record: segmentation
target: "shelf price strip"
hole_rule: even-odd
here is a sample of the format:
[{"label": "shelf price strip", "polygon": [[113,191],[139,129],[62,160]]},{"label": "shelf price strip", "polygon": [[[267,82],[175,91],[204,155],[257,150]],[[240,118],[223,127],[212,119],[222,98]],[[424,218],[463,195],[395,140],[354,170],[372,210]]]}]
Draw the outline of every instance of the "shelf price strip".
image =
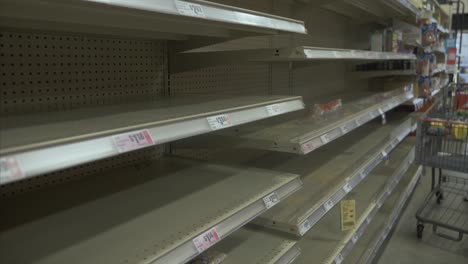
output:
[{"label": "shelf price strip", "polygon": [[189,2],[177,0],[175,0],[175,4],[176,8],[180,15],[195,17],[202,18],[206,18],[206,16],[203,8],[201,5]]},{"label": "shelf price strip", "polygon": [[227,114],[222,114],[224,115],[219,115],[215,116],[207,117],[207,121],[210,127],[213,131],[229,127],[233,125],[233,124],[229,115]]},{"label": "shelf price strip", "polygon": [[266,209],[269,209],[275,205],[280,202],[280,198],[279,198],[277,193],[275,192],[272,193],[263,198],[264,203],[266,207]]},{"label": "shelf price strip", "polygon": [[267,112],[269,116],[274,116],[282,114],[285,112],[281,104],[273,104],[265,107]]}]

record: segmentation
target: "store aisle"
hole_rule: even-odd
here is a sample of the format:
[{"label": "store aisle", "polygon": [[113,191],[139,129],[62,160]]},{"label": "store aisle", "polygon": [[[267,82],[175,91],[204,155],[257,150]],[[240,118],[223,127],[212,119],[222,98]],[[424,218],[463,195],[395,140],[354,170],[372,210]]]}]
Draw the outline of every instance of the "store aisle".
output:
[{"label": "store aisle", "polygon": [[428,172],[421,180],[401,217],[397,226],[387,244],[382,247],[382,251],[380,257],[376,263],[383,264],[412,264],[416,263],[435,264],[464,264],[468,263],[468,234],[464,238],[461,242],[456,242],[441,238],[432,233],[432,226],[426,225],[422,240],[417,239],[416,234],[416,222],[415,214],[419,207],[423,204],[424,200],[430,189],[430,177]]}]

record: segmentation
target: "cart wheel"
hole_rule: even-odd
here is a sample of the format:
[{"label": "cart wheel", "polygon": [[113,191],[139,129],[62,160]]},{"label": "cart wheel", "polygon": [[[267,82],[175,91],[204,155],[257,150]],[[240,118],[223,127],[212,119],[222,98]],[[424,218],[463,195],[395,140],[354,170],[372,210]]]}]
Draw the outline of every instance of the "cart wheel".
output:
[{"label": "cart wheel", "polygon": [[417,227],[417,237],[418,239],[422,239],[424,229],[424,225],[422,224],[418,224]]}]

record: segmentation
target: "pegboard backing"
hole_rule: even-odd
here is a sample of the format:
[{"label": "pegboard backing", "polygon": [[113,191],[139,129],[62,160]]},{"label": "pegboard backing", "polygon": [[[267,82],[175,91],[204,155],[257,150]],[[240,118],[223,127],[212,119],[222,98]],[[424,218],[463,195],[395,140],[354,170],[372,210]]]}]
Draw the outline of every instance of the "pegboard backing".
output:
[{"label": "pegboard backing", "polygon": [[270,78],[271,73],[269,65],[265,63],[257,64],[239,64],[215,66],[182,73],[172,74],[170,78],[170,88],[172,96],[184,94],[238,95],[262,95],[269,94],[270,88]]},{"label": "pegboard backing", "polygon": [[9,114],[33,111],[57,111],[86,106],[127,102],[132,100],[149,99],[162,95],[164,91],[167,62],[166,42],[162,41],[131,39],[123,39],[104,37],[42,32],[28,32],[2,29],[0,33],[0,74],[1,78],[0,89],[1,94],[0,109],[1,114]]},{"label": "pegboard backing", "polygon": [[[26,179],[22,181],[15,182],[5,185],[0,185],[0,198],[16,195],[45,187],[70,181],[78,180],[84,177],[98,177],[100,172],[115,168],[139,164],[155,159],[161,158],[164,153],[164,146],[157,146],[155,147],[147,148],[140,150],[123,154],[118,156],[94,162],[81,165],[52,173]],[[133,175],[127,175],[130,177]]]}]

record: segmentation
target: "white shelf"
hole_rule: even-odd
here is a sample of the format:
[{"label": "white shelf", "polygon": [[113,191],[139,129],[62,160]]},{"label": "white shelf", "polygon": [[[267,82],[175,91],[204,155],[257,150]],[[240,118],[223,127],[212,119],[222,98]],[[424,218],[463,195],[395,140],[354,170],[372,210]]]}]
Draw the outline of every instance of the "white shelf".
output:
[{"label": "white shelf", "polygon": [[414,165],[412,165],[408,170],[403,178],[401,183],[397,186],[386,202],[383,204],[382,208],[374,217],[364,233],[359,238],[352,249],[348,254],[342,263],[359,263],[368,264],[373,263],[382,245],[386,240],[389,233],[394,227],[404,207],[415,188],[417,183],[422,175],[422,167]]},{"label": "white shelf", "polygon": [[298,244],[302,248],[302,253],[295,263],[306,263],[313,258],[318,263],[341,263],[365,231],[369,224],[398,185],[404,185],[404,181],[400,182],[406,173],[414,159],[414,139],[413,142],[404,142],[390,154],[388,162],[380,165],[353,191],[348,194],[346,199],[351,200],[355,200],[356,206],[355,211],[356,221],[355,228],[348,231],[342,231],[340,223],[340,206],[333,208],[306,236],[302,238]]},{"label": "white shelf", "polygon": [[421,12],[407,0],[339,0],[337,1],[333,1],[324,5],[325,8],[360,21],[373,21],[384,25],[388,24],[388,19],[398,17],[411,18],[416,24],[416,19],[421,16]]},{"label": "white shelf", "polygon": [[411,131],[411,120],[406,117],[396,116],[383,125],[379,122],[371,123],[326,147],[313,152],[309,155],[279,162],[279,157],[274,155],[268,156],[263,160],[256,161],[256,164],[274,165],[275,170],[292,172],[302,175],[304,187],[275,208],[257,218],[254,223],[293,234],[301,237],[316,224],[330,210],[362,181]]},{"label": "white shelf", "polygon": [[434,70],[433,70],[431,74],[433,76],[440,73],[445,73],[446,69],[444,68],[438,68]]},{"label": "white shelf", "polygon": [[[0,235],[0,248],[2,248],[2,261],[8,263],[185,263],[213,244],[207,244],[203,247],[197,246],[197,238],[205,238],[206,232],[211,231],[213,242],[221,240],[300,188],[302,184],[300,178],[296,175],[252,168],[232,167],[214,164],[200,163],[173,158],[166,158],[152,163],[117,169],[64,184],[42,189],[19,196],[1,199],[2,215],[10,217],[3,220]],[[23,252],[27,247],[27,255]]]},{"label": "white shelf", "polygon": [[416,76],[416,71],[414,70],[385,70],[383,71],[355,71],[350,74],[350,76],[356,79],[362,79],[379,77],[390,76]]},{"label": "white shelf", "polygon": [[297,241],[277,233],[273,233],[260,228],[250,227],[244,227],[233,233],[227,238],[207,251],[208,256],[209,255],[215,252],[223,255],[226,257],[220,264],[258,263],[269,264],[290,264],[300,255],[301,251],[296,245]]},{"label": "white shelf", "polygon": [[[228,98],[206,97],[165,98],[148,103],[125,104],[52,113],[9,116],[1,117],[0,122],[1,126],[0,133],[1,142],[0,155],[0,160],[6,169],[0,176],[0,184],[6,183],[100,159],[113,156],[136,149],[164,143],[258,120],[304,108],[301,96],[244,96]],[[139,144],[121,145],[121,140],[130,140],[131,136],[136,134],[141,135],[148,135]],[[220,119],[224,119],[224,123],[219,123]]]},{"label": "white shelf", "polygon": [[[390,92],[368,95],[364,95],[357,93],[335,95],[334,99],[342,99],[343,106],[335,112],[327,113],[322,116],[314,114],[307,110],[302,113],[298,113],[296,117],[291,117],[283,122],[278,122],[271,120],[273,122],[256,123],[248,126],[238,127],[235,131],[229,130],[219,133],[224,136],[239,138],[244,141],[241,145],[253,148],[257,148],[283,152],[289,152],[304,155],[345,135],[375,118],[403,103],[413,98],[413,94],[412,89],[406,88]],[[328,102],[327,99],[322,102]]]},{"label": "white shelf", "polygon": [[120,35],[126,34],[143,37],[153,37],[169,39],[182,39],[195,35],[201,36],[230,37],[246,33],[275,34],[281,32],[288,32],[306,34],[304,22],[286,18],[202,0],[179,1],[175,0],[160,0],[156,1],[144,0],[133,1],[127,0],[64,0],[60,1],[46,0],[1,0],[0,16],[3,26],[10,26],[51,30],[59,30]]}]

